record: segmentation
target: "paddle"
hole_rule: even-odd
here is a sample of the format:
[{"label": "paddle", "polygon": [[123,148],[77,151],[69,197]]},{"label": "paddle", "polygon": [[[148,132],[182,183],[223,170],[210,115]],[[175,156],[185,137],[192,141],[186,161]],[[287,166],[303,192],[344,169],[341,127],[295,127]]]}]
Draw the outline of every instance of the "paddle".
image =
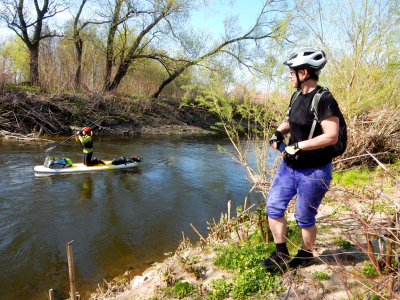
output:
[{"label": "paddle", "polygon": [[[51,151],[60,145],[63,144],[72,138],[78,133],[80,132],[78,130],[78,132],[73,134],[72,136],[60,143],[56,145],[46,149],[44,152],[47,153]],[[101,118],[95,122],[93,122],[86,127],[89,127],[94,124],[101,120],[102,119],[104,118]]]}]

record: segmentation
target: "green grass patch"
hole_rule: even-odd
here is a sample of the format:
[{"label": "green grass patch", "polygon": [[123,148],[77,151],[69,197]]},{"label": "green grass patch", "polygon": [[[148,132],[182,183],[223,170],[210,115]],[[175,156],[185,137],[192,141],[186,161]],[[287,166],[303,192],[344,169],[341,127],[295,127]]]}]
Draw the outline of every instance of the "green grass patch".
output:
[{"label": "green grass patch", "polygon": [[377,277],[378,275],[378,274],[372,263],[369,262],[368,261],[362,269],[362,273],[367,277],[372,279]]},{"label": "green grass patch", "polygon": [[334,182],[340,185],[351,187],[355,187],[359,188],[365,185],[366,184],[371,184],[372,180],[372,173],[375,171],[372,171],[367,168],[362,167],[357,169],[340,172],[334,173],[332,177]]},{"label": "green grass patch", "polygon": [[341,237],[334,237],[333,239],[333,243],[334,243],[339,246],[346,250],[351,248],[353,246],[350,242],[345,239]]},{"label": "green grass patch", "polygon": [[222,300],[228,297],[233,287],[233,283],[225,279],[224,275],[221,279],[215,279],[211,281],[212,290],[208,292],[208,299],[213,300]]},{"label": "green grass patch", "polygon": [[392,215],[395,215],[396,212],[394,208],[390,206],[393,206],[393,204],[388,201],[376,201],[375,200],[374,205],[366,205],[365,207],[370,210],[374,210],[375,212],[388,213]]},{"label": "green grass patch", "polygon": [[190,284],[191,283],[180,281],[179,281],[175,283],[172,290],[172,295],[175,297],[180,299],[190,295],[196,290],[195,286]]},{"label": "green grass patch", "polygon": [[321,272],[317,271],[312,274],[313,278],[320,281],[329,280],[330,278],[325,272]]},{"label": "green grass patch", "polygon": [[[236,299],[243,299],[252,295],[265,293],[273,288],[281,278],[281,272],[278,270],[268,272],[261,266],[261,262],[267,259],[272,252],[275,246],[273,242],[268,244],[263,243],[249,246],[247,245],[239,245],[233,244],[224,248],[218,252],[214,262],[214,264],[223,269],[228,270],[234,274],[231,284],[227,282],[216,282],[217,290],[212,293],[214,299],[221,299],[219,297],[228,293],[232,297]],[[277,288],[277,292],[285,290],[284,289],[283,285]]]}]

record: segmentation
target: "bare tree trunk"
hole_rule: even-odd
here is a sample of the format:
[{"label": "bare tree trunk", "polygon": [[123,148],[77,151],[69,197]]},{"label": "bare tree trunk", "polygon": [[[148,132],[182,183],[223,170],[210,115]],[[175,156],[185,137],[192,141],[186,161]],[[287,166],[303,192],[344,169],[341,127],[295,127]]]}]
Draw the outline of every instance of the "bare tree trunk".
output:
[{"label": "bare tree trunk", "polygon": [[29,49],[30,55],[30,84],[33,85],[39,85],[39,48],[38,46],[36,47],[32,47]]},{"label": "bare tree trunk", "polygon": [[80,35],[80,34],[82,30],[88,23],[86,23],[78,29],[78,23],[84,6],[87,0],[82,0],[79,10],[74,20],[74,41],[77,52],[77,68],[75,76],[75,88],[79,90],[80,88],[81,75],[82,63],[83,45],[83,41]]},{"label": "bare tree trunk", "polygon": [[158,88],[150,97],[154,98],[158,98],[160,94],[165,87],[166,86],[173,81],[189,67],[195,64],[194,62],[187,62],[185,65],[180,68],[170,75],[167,79],[162,82]]},{"label": "bare tree trunk", "polygon": [[79,41],[75,41],[75,44],[77,52],[77,68],[75,76],[75,88],[79,90],[80,88],[81,77],[82,59],[83,45],[83,41],[81,40],[77,40]]},{"label": "bare tree trunk", "polygon": [[120,17],[120,12],[122,7],[123,1],[124,0],[117,0],[116,2],[114,11],[111,24],[109,30],[107,39],[106,60],[105,80],[104,85],[105,90],[110,90],[111,80],[112,69],[114,58],[114,46],[115,36],[118,26],[121,22]]},{"label": "bare tree trunk", "polygon": [[[138,57],[137,54],[140,50],[140,44],[143,38],[163,19],[170,13],[172,6],[173,2],[171,1],[161,12],[158,17],[154,19],[152,23],[147,26],[136,38],[128,53],[121,63],[115,76],[111,83],[111,67],[105,71],[109,71],[109,79],[110,81],[107,81],[107,77],[106,75],[105,90],[109,91],[116,89],[119,85],[121,81],[126,74],[130,66],[134,60]],[[107,53],[108,55],[108,48]]]}]

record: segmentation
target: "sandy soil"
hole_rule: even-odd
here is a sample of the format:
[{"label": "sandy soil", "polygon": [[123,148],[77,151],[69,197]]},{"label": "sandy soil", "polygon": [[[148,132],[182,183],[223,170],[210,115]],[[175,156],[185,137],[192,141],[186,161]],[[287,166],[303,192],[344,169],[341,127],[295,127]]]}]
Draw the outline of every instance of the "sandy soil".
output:
[{"label": "sandy soil", "polygon": [[[353,296],[344,286],[350,286],[352,290],[361,291],[366,289],[358,282],[345,277],[339,274],[356,270],[361,270],[367,257],[360,249],[355,246],[349,249],[344,249],[334,243],[333,237],[339,237],[343,235],[341,228],[324,227],[327,229],[320,229],[314,249],[315,261],[314,265],[297,271],[296,277],[291,271],[285,274],[283,281],[287,287],[286,291],[278,295],[272,295],[272,299],[310,299],[315,300],[324,299],[328,300],[349,299]],[[202,248],[198,247],[189,247],[179,255],[175,254],[143,272],[142,276],[136,276],[130,279],[128,273],[114,280],[122,282],[121,278],[127,278],[123,292],[118,292],[116,288],[109,290],[108,295],[94,297],[91,299],[102,299],[135,300],[152,298],[165,299],[177,299],[172,297],[163,297],[161,290],[167,286],[163,273],[168,270],[173,279],[186,281],[198,287],[198,291],[202,287],[203,295],[200,299],[206,299],[206,291],[210,289],[211,280],[224,277],[230,278],[234,275],[219,269],[211,261],[216,256],[211,247],[206,246]],[[201,276],[197,278],[191,276],[180,262],[179,257],[198,257],[195,266],[201,267]],[[331,203],[321,205],[318,217],[320,223],[325,224],[335,212],[338,206]],[[323,272],[329,276],[328,280],[319,281],[312,276],[316,272]],[[340,218],[345,219],[351,217],[350,211],[340,212]],[[375,240],[373,244],[375,252],[379,252],[378,245]],[[222,243],[234,242],[238,239],[233,235],[231,241],[222,241]],[[293,219],[293,212],[288,213],[288,220]],[[181,250],[185,248],[184,242],[177,248]],[[365,299],[369,299],[369,295],[365,293]],[[192,299],[190,296],[183,299]]]}]

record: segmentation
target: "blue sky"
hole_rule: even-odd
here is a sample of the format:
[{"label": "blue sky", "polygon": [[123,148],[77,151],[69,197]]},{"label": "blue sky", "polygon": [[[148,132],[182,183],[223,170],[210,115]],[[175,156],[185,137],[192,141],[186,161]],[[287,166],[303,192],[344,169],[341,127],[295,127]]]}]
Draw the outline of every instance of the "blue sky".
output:
[{"label": "blue sky", "polygon": [[263,6],[263,2],[259,0],[245,0],[227,1],[223,4],[216,0],[209,5],[209,9],[204,10],[193,13],[192,17],[194,29],[207,29],[214,34],[214,38],[222,34],[224,29],[223,21],[226,16],[232,16],[239,15],[239,24],[243,30],[247,30],[254,24],[257,17]]},{"label": "blue sky", "polygon": [[[207,8],[200,11],[193,12],[192,17],[192,23],[195,29],[205,29],[214,34],[214,39],[223,33],[224,28],[223,21],[226,16],[234,16],[238,15],[239,19],[239,24],[243,30],[248,30],[254,23],[263,6],[263,2],[259,0],[225,0],[227,1],[219,0],[211,0]],[[0,26],[1,30],[0,37],[3,37],[15,34],[2,23]],[[58,19],[67,19],[72,16],[66,11],[62,16],[58,15]]]}]

